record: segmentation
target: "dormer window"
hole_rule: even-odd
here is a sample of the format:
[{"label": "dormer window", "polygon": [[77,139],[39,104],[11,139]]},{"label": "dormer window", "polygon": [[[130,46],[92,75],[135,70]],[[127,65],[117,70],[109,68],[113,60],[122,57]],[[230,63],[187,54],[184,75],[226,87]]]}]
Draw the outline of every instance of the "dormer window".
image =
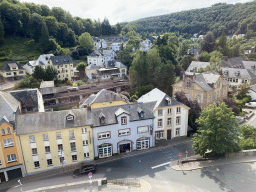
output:
[{"label": "dormer window", "polygon": [[105,117],[101,117],[100,119],[100,123],[103,124],[105,124]]},{"label": "dormer window", "polygon": [[121,117],[121,124],[123,125],[127,124],[127,117]]},{"label": "dormer window", "polygon": [[73,115],[69,115],[65,118],[70,121],[70,120],[74,120],[74,116]]}]

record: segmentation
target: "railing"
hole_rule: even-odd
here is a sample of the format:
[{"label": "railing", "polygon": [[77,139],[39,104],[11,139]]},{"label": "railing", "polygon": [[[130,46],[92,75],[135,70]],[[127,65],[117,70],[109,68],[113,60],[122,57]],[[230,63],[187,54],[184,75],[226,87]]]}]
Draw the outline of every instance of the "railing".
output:
[{"label": "railing", "polygon": [[135,178],[125,178],[127,179],[122,179],[108,180],[108,184],[109,183],[117,185],[122,185],[131,186],[135,186],[139,187],[141,186],[140,181],[139,179]]}]

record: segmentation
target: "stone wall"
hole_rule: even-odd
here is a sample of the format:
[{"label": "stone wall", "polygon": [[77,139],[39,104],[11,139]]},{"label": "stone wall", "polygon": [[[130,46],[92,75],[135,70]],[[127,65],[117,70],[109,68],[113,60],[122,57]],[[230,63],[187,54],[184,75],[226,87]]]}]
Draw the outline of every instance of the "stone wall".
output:
[{"label": "stone wall", "polygon": [[224,156],[229,157],[239,157],[252,156],[256,156],[256,149],[252,149],[250,150],[243,150],[239,152],[235,153],[227,154]]}]

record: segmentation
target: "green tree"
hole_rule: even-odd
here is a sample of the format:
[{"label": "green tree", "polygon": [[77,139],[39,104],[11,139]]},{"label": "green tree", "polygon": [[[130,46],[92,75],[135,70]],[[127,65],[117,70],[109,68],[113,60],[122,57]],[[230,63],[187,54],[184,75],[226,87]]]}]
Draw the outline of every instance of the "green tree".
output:
[{"label": "green tree", "polygon": [[229,55],[228,54],[227,39],[227,37],[224,31],[223,30],[222,34],[219,39],[217,45],[220,52],[225,56]]},{"label": "green tree", "polygon": [[40,86],[40,82],[37,80],[32,76],[26,75],[23,79],[16,84],[15,87],[24,88],[39,88]]},{"label": "green tree", "polygon": [[45,23],[42,25],[41,34],[42,32],[42,34],[40,38],[39,39],[40,47],[43,52],[45,52],[49,50],[49,35],[47,27]]},{"label": "green tree", "polygon": [[41,15],[42,13],[42,9],[40,5],[36,5],[35,3],[29,3],[25,2],[24,5],[25,3],[26,7],[30,9],[30,12],[31,14],[36,13]]},{"label": "green tree", "polygon": [[254,126],[248,125],[244,125],[240,127],[241,137],[239,141],[239,144],[241,148],[245,150],[250,149],[255,149],[256,147],[256,128]]},{"label": "green tree", "polygon": [[133,52],[137,52],[135,51],[139,50],[140,46],[140,41],[139,37],[135,36],[131,36],[128,41],[127,44],[127,45],[131,45],[133,49]]},{"label": "green tree", "polygon": [[65,12],[62,8],[58,7],[53,7],[51,11],[51,15],[55,17],[56,18],[58,22],[60,22],[64,23],[65,21]]},{"label": "green tree", "polygon": [[[44,33],[46,33],[46,30],[47,27],[44,20],[42,16],[36,13],[33,13],[30,20],[30,32],[33,39],[37,42],[39,42],[39,40]],[[47,28],[47,32],[48,34],[48,30]],[[45,27],[46,25],[46,28]]]},{"label": "green tree", "polygon": [[84,62],[80,62],[76,67],[76,68],[79,72],[81,77],[84,77],[85,75],[85,69],[87,65],[88,64]]},{"label": "green tree", "polygon": [[55,36],[57,33],[58,27],[58,23],[56,18],[52,16],[48,16],[46,17],[45,18],[45,22],[47,26],[50,37],[51,36],[55,37]]},{"label": "green tree", "polygon": [[118,56],[121,60],[127,67],[129,69],[133,60],[134,55],[133,52],[133,46],[131,45],[126,45],[126,47],[125,47],[121,50],[119,52]]},{"label": "green tree", "polygon": [[92,51],[94,46],[93,41],[91,36],[88,32],[84,32],[86,33],[83,33],[80,35],[78,41],[79,39],[79,43],[82,48],[86,49],[87,53],[88,51]]},{"label": "green tree", "polygon": [[34,78],[41,82],[41,81],[45,79],[45,69],[39,65],[38,64],[35,68],[35,69],[32,75]]},{"label": "green tree", "polygon": [[50,81],[57,80],[58,74],[57,69],[50,65],[48,65],[45,71],[45,76],[44,80],[46,81]]},{"label": "green tree", "polygon": [[201,43],[201,50],[204,51],[205,51],[209,53],[213,51],[215,46],[215,39],[214,35],[210,32],[209,32],[203,37],[203,41]]},{"label": "green tree", "polygon": [[199,59],[201,61],[205,62],[209,62],[210,58],[211,57],[207,51],[203,51],[200,56]]},{"label": "green tree", "polygon": [[193,148],[196,154],[199,154],[204,156],[206,151],[210,150],[213,155],[216,156],[219,154],[224,154],[228,152],[232,152],[238,149],[238,134],[239,136],[238,128],[238,124],[236,118],[233,113],[231,109],[226,107],[225,103],[221,102],[218,107],[216,104],[212,104],[207,108],[203,110],[199,118],[196,122],[199,126],[197,132],[194,136],[192,140],[193,140]]},{"label": "green tree", "polygon": [[4,41],[4,27],[2,22],[1,21],[1,16],[0,18],[0,45],[2,45]]},{"label": "green tree", "polygon": [[42,9],[41,15],[46,17],[50,15],[51,10],[50,9],[47,5],[40,5],[41,7],[41,11]]},{"label": "green tree", "polygon": [[251,86],[247,83],[243,83],[239,85],[237,91],[237,97],[238,99],[242,99],[242,98],[246,97],[247,94],[251,88]]},{"label": "green tree", "polygon": [[105,17],[101,25],[102,35],[108,35],[112,34],[112,31],[111,26],[108,19]]}]

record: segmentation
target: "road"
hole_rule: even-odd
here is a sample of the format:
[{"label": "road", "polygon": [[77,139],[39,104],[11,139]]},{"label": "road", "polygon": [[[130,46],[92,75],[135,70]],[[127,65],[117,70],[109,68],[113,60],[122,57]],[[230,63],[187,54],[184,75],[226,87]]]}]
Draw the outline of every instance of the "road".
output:
[{"label": "road", "polygon": [[[255,191],[256,185],[256,163],[245,163],[217,166],[200,169],[192,171],[174,171],[167,162],[179,159],[178,158],[179,153],[185,154],[187,150],[189,155],[194,155],[191,147],[191,143],[186,144],[183,144],[173,147],[164,148],[157,151],[131,157],[124,158],[99,165],[97,173],[93,175],[93,179],[98,178],[106,177],[110,180],[124,178],[140,178],[150,183],[152,187],[151,191],[154,192],[164,191],[181,192],[188,191],[195,192],[199,191],[206,192],[241,192],[239,191],[248,192]],[[65,183],[75,182],[89,179],[86,175],[75,179],[70,176],[72,175],[66,175],[66,176],[54,178],[50,178],[42,181],[38,181],[24,184],[23,191],[34,189],[39,187],[50,186]],[[17,192],[20,190],[11,188],[7,191]]]}]

